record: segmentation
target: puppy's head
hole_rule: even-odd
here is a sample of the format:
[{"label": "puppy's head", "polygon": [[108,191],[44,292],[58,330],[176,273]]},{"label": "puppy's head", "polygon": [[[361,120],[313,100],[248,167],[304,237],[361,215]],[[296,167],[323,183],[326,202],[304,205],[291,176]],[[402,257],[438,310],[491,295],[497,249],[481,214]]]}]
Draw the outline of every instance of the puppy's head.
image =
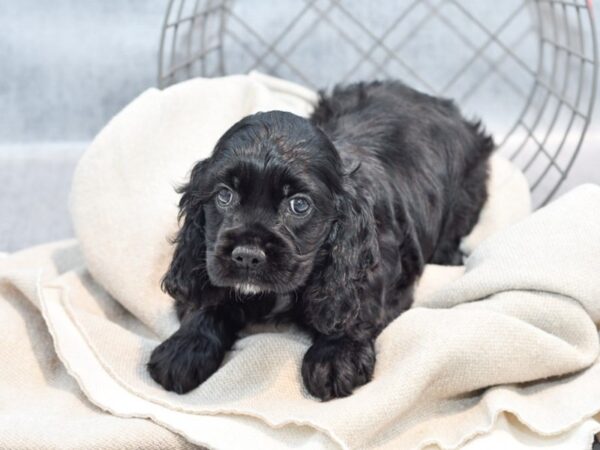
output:
[{"label": "puppy's head", "polygon": [[173,297],[189,297],[197,289],[209,282],[215,286],[232,288],[244,293],[274,292],[279,293],[291,292],[306,282],[312,270],[316,255],[329,234],[336,216],[336,199],[342,194],[343,174],[340,156],[327,137],[306,119],[285,112],[274,111],[246,117],[229,129],[218,142],[211,157],[196,164],[192,171],[189,183],[183,187],[180,208],[184,221],[178,236],[173,262],[164,280],[164,287]]}]

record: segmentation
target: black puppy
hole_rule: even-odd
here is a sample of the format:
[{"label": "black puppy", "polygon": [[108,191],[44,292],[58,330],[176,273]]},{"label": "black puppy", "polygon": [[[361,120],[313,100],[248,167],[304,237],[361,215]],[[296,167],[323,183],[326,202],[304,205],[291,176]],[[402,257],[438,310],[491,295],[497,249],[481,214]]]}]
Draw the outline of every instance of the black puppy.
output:
[{"label": "black puppy", "polygon": [[451,101],[426,95],[395,81],[356,84],[335,89],[330,96],[323,96],[310,119],[279,111],[254,114],[239,121],[220,138],[211,157],[195,164],[188,184],[181,188],[180,215],[182,222],[170,268],[163,279],[163,287],[173,298],[182,327],[153,351],[148,367],[151,376],[166,389],[182,394],[194,388],[214,373],[235,341],[237,332],[249,322],[288,319],[309,331],[315,340],[303,359],[302,378],[309,393],[323,400],[350,395],[354,388],[371,380],[375,362],[374,341],[383,328],[412,304],[413,286],[427,263],[460,264],[459,241],[473,228],[486,197],[487,161],[494,147],[492,139],[483,133],[479,124],[465,120]]}]

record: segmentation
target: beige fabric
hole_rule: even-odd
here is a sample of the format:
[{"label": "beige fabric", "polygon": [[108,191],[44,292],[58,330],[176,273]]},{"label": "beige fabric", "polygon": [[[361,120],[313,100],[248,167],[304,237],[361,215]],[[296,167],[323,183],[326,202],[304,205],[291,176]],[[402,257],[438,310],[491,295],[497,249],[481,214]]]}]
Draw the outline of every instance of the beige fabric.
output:
[{"label": "beige fabric", "polygon": [[0,257],[0,325],[2,332],[0,343],[0,449],[72,449],[93,448],[118,450],[147,448],[166,449],[186,449],[195,447],[179,436],[149,421],[140,419],[128,419],[107,414],[90,402],[78,387],[74,379],[68,374],[54,351],[52,339],[38,308],[39,303],[37,291],[41,285],[55,278],[65,271],[82,265],[81,258],[74,242],[63,242],[30,249],[10,256]]},{"label": "beige fabric", "polygon": [[[310,342],[299,331],[268,328],[239,340],[218,372],[199,388],[183,397],[164,391],[148,377],[144,365],[152,349],[177,327],[170,301],[157,287],[172,251],[165,238],[176,230],[176,196],[169,185],[183,181],[193,161],[206,156],[222,132],[236,120],[253,111],[280,108],[308,115],[315,94],[295,85],[255,74],[214,80],[193,80],[160,92],[153,90],[144,93],[106,126],[81,161],[73,184],[72,215],[79,241],[43,247],[0,260],[1,306],[13,315],[0,314],[0,321],[12,339],[0,341],[0,405],[11,405],[11,412],[0,417],[0,447],[185,447],[185,441],[166,430],[174,431],[191,442],[217,448],[340,448],[453,448],[485,437],[518,441],[520,424],[507,421],[504,412],[510,411],[537,441],[551,446],[567,439],[581,443],[599,428],[591,418],[600,408],[600,365],[595,364],[599,346],[595,324],[600,318],[600,187],[585,186],[519,223],[495,234],[527,214],[529,202],[525,181],[509,164],[495,159],[492,172],[492,194],[477,228],[462,246],[470,256],[463,267],[428,266],[418,287],[415,307],[394,321],[377,340],[378,361],[373,381],[348,398],[320,404],[304,392],[299,375],[300,361]],[[56,354],[82,391],[81,395],[56,358]],[[85,398],[112,415],[101,414]],[[54,354],[44,322],[52,334]]]}]

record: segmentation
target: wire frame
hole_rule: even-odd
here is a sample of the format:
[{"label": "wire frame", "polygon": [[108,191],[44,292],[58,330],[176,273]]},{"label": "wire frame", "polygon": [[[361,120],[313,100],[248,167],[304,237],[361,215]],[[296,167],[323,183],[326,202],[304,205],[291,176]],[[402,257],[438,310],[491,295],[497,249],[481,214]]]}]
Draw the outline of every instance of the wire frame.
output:
[{"label": "wire frame", "polygon": [[370,2],[335,0],[280,0],[276,2],[253,2],[241,0],[170,0],[162,29],[159,56],[158,84],[161,88],[195,76],[210,77],[259,70],[315,88],[327,88],[337,83],[378,78],[399,78],[414,87],[432,94],[455,98],[467,115],[480,117],[491,125],[500,152],[522,168],[530,184],[535,205],[540,207],[551,198],[567,175],[577,155],[591,119],[597,79],[597,46],[590,0],[504,0],[491,17],[488,2],[457,0],[379,0],[375,9]]}]

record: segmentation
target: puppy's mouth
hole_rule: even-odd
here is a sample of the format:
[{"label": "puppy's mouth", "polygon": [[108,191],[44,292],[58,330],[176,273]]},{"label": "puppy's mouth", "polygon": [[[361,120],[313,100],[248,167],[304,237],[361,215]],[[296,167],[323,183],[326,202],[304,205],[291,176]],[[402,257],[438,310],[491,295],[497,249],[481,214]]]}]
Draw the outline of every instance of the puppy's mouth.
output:
[{"label": "puppy's mouth", "polygon": [[210,280],[216,285],[223,287],[228,287],[233,289],[240,294],[251,295],[255,295],[263,293],[271,293],[282,294],[290,292],[297,288],[296,284],[292,282],[282,282],[272,279],[274,277],[261,274],[255,274],[251,273],[241,274],[238,273],[234,274],[229,273],[230,276],[220,277],[216,277]]},{"label": "puppy's mouth", "polygon": [[259,294],[264,291],[261,287],[255,284],[249,283],[237,283],[233,286],[235,290],[242,294],[249,295],[254,295]]}]

